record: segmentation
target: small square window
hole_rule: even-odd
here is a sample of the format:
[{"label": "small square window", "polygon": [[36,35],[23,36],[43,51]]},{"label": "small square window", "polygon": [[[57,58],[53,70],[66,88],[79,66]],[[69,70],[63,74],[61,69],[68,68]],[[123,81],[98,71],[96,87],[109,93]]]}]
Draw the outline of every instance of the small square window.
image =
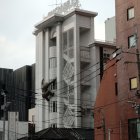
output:
[{"label": "small square window", "polygon": [[128,39],[128,47],[131,48],[135,47],[136,45],[136,39],[135,35],[131,35],[133,36],[129,36]]},{"label": "small square window", "polygon": [[134,18],[134,7],[132,7],[128,9],[127,12],[127,20],[129,20],[133,18]]},{"label": "small square window", "polygon": [[137,89],[138,84],[137,83],[137,78],[136,77],[134,78],[130,78],[130,90]]}]

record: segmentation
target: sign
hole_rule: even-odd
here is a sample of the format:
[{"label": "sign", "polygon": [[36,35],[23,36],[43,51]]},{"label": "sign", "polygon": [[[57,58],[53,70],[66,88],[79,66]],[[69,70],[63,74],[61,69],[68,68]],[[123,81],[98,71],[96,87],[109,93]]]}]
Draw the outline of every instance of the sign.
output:
[{"label": "sign", "polygon": [[48,13],[48,16],[50,16],[56,13],[65,15],[67,13],[71,11],[76,8],[80,8],[81,4],[80,4],[79,0],[69,0],[67,1],[60,6],[57,7],[53,10]]}]

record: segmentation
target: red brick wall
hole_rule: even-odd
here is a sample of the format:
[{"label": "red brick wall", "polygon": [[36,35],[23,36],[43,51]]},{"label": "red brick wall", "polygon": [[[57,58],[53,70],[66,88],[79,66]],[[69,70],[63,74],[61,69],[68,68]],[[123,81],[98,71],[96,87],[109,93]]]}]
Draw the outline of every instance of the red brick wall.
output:
[{"label": "red brick wall", "polygon": [[[107,64],[107,68],[102,79],[100,86],[99,91],[97,95],[95,106],[94,114],[95,118],[94,116],[95,122],[94,120],[95,136],[95,140],[104,140],[105,135],[103,134],[106,134],[106,139],[108,139],[108,129],[111,129],[111,139],[114,140],[119,140],[119,134],[118,136],[119,130],[119,123],[117,105],[117,97],[115,93],[116,72],[116,60],[112,60]],[[103,118],[105,121],[105,128],[106,132],[104,132],[103,123]]]},{"label": "red brick wall", "polygon": [[[118,62],[117,67],[117,71],[118,91],[118,100],[129,98],[129,99],[123,102],[119,102],[118,105],[118,111],[119,109],[118,117],[122,124],[121,131],[122,129],[122,140],[128,140],[128,119],[134,118],[138,117],[138,116],[135,111],[133,107],[132,109],[132,105],[127,102],[129,100],[134,100],[138,103],[140,103],[139,99],[135,96],[136,90],[130,90],[130,86],[129,79],[133,77],[135,77],[139,78],[138,73],[138,63],[132,63],[134,62],[138,62],[136,53],[137,53],[136,49],[140,50],[140,42],[138,39],[137,49],[136,47],[134,48],[129,49],[128,46],[128,36],[129,36],[136,33],[136,30],[138,30],[138,34],[137,35],[139,38],[140,34],[140,10],[139,12],[140,4],[140,0],[116,0],[116,12],[117,40],[117,47],[121,47],[123,51],[121,55],[121,60]],[[129,20],[127,20],[127,9],[131,7],[134,7],[135,11],[135,16],[133,19]],[[130,53],[134,53],[135,54],[130,54]]]}]

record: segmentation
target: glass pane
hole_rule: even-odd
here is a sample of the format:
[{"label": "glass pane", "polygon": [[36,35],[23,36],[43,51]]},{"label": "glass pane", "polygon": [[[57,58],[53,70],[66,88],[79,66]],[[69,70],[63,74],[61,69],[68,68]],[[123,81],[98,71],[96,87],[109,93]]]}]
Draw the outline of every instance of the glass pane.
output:
[{"label": "glass pane", "polygon": [[137,78],[133,78],[130,80],[130,84],[131,88],[130,86],[131,89],[136,89],[137,87]]},{"label": "glass pane", "polygon": [[69,29],[69,47],[73,47],[74,43],[74,39],[73,30],[72,28],[70,31]]},{"label": "glass pane", "polygon": [[66,32],[64,33],[63,34],[63,50],[67,49],[67,32]]},{"label": "glass pane", "polygon": [[50,63],[49,61],[50,68],[56,68],[56,63],[57,65],[56,60],[56,58],[54,57],[55,58],[50,58]]},{"label": "glass pane", "polygon": [[139,135],[137,135],[140,140],[140,120],[138,118],[137,120],[137,134]]},{"label": "glass pane", "polygon": [[129,39],[129,47],[132,48],[130,47],[135,47],[136,45],[136,40],[134,35],[132,36],[130,36]]},{"label": "glass pane", "polygon": [[129,10],[128,8],[128,19],[130,19],[134,17],[134,8],[130,8]]}]

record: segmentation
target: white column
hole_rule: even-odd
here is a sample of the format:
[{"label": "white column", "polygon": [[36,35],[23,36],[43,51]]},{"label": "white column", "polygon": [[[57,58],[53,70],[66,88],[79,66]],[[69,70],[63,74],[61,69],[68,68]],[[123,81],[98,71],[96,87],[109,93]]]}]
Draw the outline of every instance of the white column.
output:
[{"label": "white column", "polygon": [[79,87],[80,83],[80,74],[78,74],[80,71],[80,50],[79,35],[79,26],[77,25],[78,15],[75,15],[75,20],[74,35],[74,73],[75,71],[74,76],[75,74],[74,78],[75,77],[74,81],[75,93],[74,99],[75,97],[75,102],[74,102],[76,107],[75,108],[75,127],[79,128],[80,126],[81,128],[81,113],[79,112],[80,110],[80,104],[81,106],[80,99],[80,85]]},{"label": "white column", "polygon": [[63,68],[62,59],[62,30],[61,23],[59,22],[56,28],[57,37],[56,39],[57,55],[57,126],[58,128],[63,127],[62,116],[63,118],[63,104],[62,101],[63,103],[62,95],[63,97],[62,91],[63,93],[62,88],[62,66]]},{"label": "white column", "polygon": [[[44,29],[44,76],[45,82],[48,82],[49,80],[49,38],[50,40],[49,35],[49,30],[48,27],[45,31]],[[49,108],[49,102],[44,99],[44,102],[43,111],[45,115],[44,116],[44,127],[47,128],[49,127],[50,123],[49,119],[50,121],[50,117],[49,113],[50,115]]]},{"label": "white column", "polygon": [[36,114],[35,118],[36,126],[36,131],[42,130],[43,128],[43,107],[38,104],[42,104],[42,95],[40,94],[41,92],[41,83],[43,76],[43,32],[40,32],[36,37],[36,68],[35,72],[36,70],[35,74],[36,78],[35,85],[36,93],[39,93],[35,95],[36,99]]}]

